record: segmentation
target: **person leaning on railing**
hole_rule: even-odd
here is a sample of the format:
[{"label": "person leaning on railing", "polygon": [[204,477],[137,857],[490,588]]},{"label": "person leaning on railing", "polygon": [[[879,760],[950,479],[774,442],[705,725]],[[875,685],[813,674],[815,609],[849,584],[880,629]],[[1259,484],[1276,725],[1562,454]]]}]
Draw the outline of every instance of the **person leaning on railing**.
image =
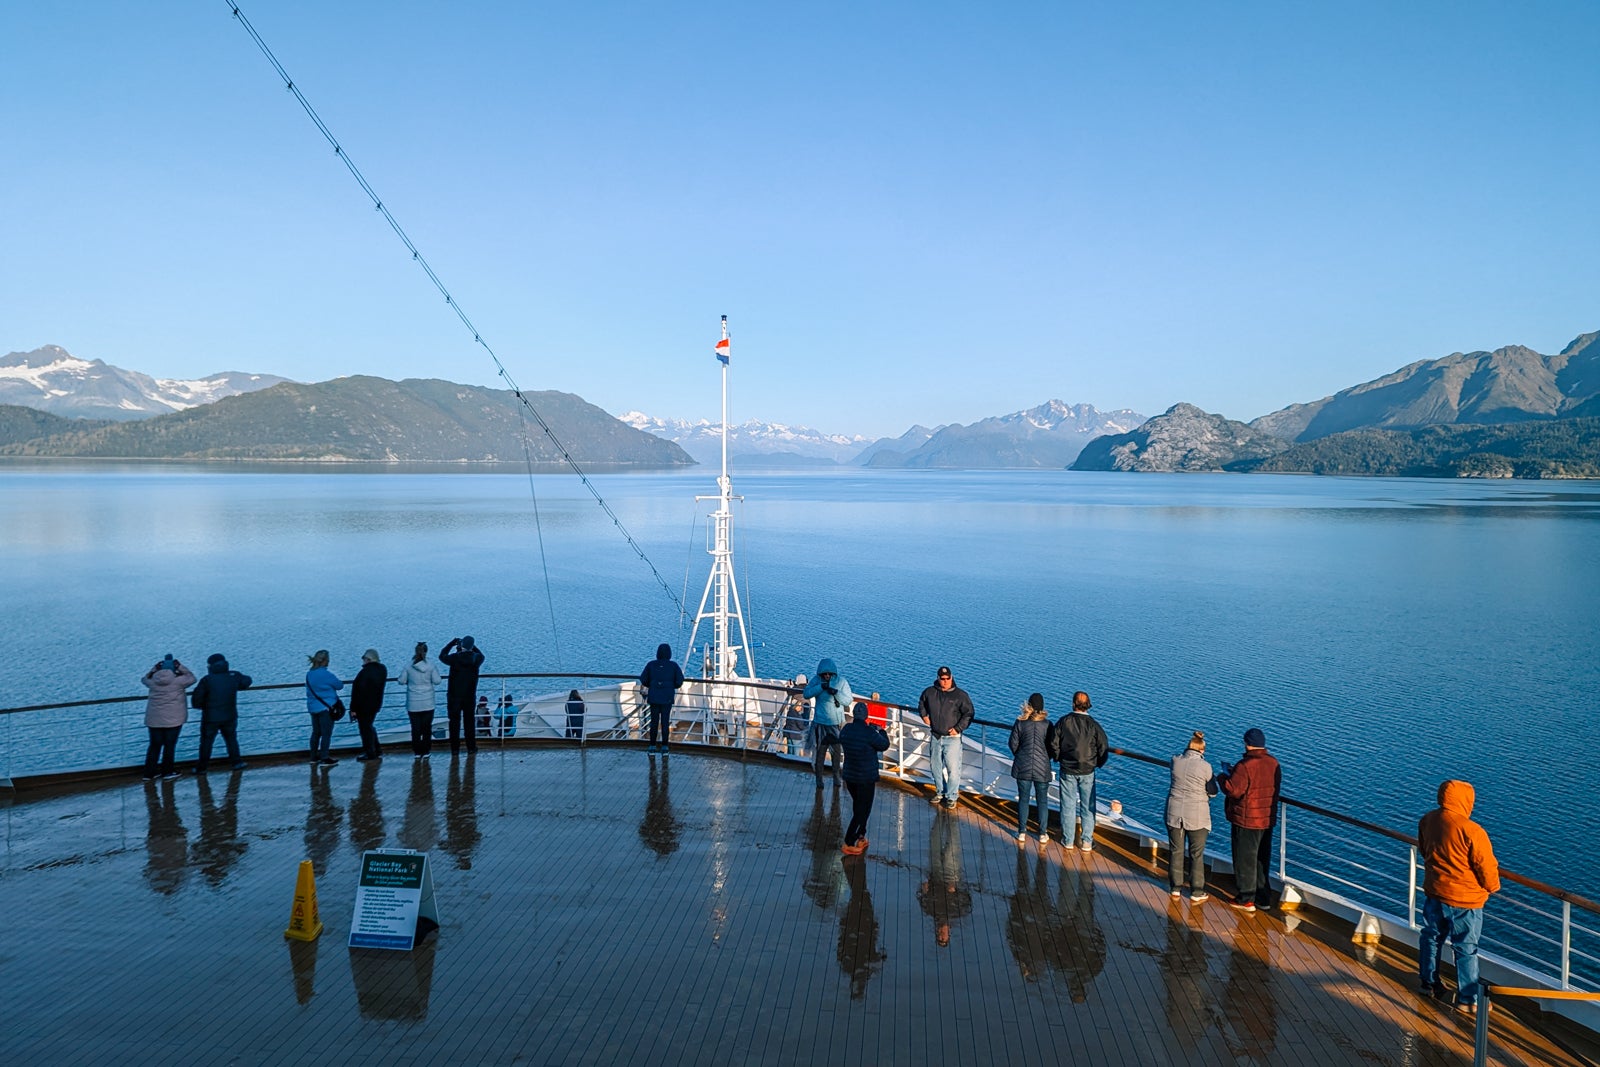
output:
[{"label": "person leaning on railing", "polygon": [[1439,974],[1440,953],[1447,939],[1454,949],[1458,986],[1455,1004],[1459,1011],[1472,1011],[1479,993],[1478,943],[1482,928],[1482,910],[1490,895],[1500,890],[1498,867],[1487,832],[1470,818],[1476,794],[1469,782],[1448,779],[1438,789],[1439,807],[1424,815],[1418,824],[1418,847],[1425,864],[1423,920],[1419,937],[1419,988],[1423,994],[1442,998],[1447,993]]}]

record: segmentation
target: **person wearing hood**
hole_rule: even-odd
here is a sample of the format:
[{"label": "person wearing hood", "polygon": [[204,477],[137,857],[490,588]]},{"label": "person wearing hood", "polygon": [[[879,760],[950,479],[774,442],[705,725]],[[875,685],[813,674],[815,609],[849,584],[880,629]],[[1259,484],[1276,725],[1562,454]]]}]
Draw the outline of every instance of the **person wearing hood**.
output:
[{"label": "person wearing hood", "polygon": [[436,690],[442,679],[437,665],[428,660],[428,644],[419,641],[415,646],[413,660],[399,675],[398,681],[406,687],[408,717],[410,724],[414,762],[427,760],[430,755],[436,704]]},{"label": "person wearing hood", "polygon": [[1225,797],[1225,815],[1231,826],[1231,849],[1237,893],[1231,906],[1248,913],[1271,906],[1269,877],[1272,849],[1272,832],[1276,822],[1281,796],[1281,770],[1279,762],[1266,750],[1264,732],[1258,728],[1250,728],[1244,736],[1245,752],[1236,765],[1223,764],[1216,781]]},{"label": "person wearing hood", "polygon": [[817,788],[821,789],[824,783],[823,767],[828,749],[833,752],[833,780],[835,787],[841,783],[843,771],[843,751],[840,741],[840,731],[855,702],[855,697],[847,681],[840,675],[833,659],[825,658],[819,661],[815,677],[802,692],[803,697],[814,701],[810,734],[813,768]]},{"label": "person wearing hood", "polygon": [[459,755],[464,731],[468,754],[475,753],[477,749],[477,736],[474,719],[480,670],[485,658],[471,635],[451,639],[441,650],[439,662],[450,668],[447,686],[447,706],[449,738],[452,756]]},{"label": "person wearing hood", "polygon": [[175,767],[175,751],[178,738],[187,717],[186,690],[197,683],[192,672],[169,653],[143,676],[141,682],[149,691],[145,720],[149,735],[149,740],[143,774],[144,781],[154,781],[158,775],[170,779],[178,777]]},{"label": "person wearing hood", "polygon": [[918,714],[930,733],[928,758],[930,774],[934,788],[933,802],[953,809],[958,799],[963,760],[962,735],[975,719],[975,710],[969,695],[953,683],[953,671],[947,666],[937,668],[935,684],[926,688],[919,698]]},{"label": "person wearing hood", "polygon": [[649,743],[647,752],[669,752],[671,712],[677,690],[683,687],[685,679],[680,666],[672,659],[670,644],[662,643],[658,646],[656,657],[645,665],[639,677],[639,683],[644,690],[649,714]]},{"label": "person wearing hood", "polygon": [[1482,912],[1489,896],[1500,889],[1498,867],[1487,832],[1470,818],[1475,800],[1474,786],[1462,780],[1447,780],[1438,787],[1438,808],[1425,814],[1418,823],[1418,849],[1425,863],[1424,903],[1419,941],[1419,984],[1421,993],[1441,998],[1446,991],[1439,974],[1440,953],[1447,939],[1454,950],[1457,981],[1456,1008],[1466,1012],[1474,1009],[1480,991],[1478,949],[1482,926]]},{"label": "person wearing hood", "polygon": [[357,725],[363,749],[357,760],[366,761],[381,759],[382,753],[374,723],[381,708],[388,679],[386,667],[381,663],[379,653],[370,647],[362,655],[362,666],[351,684],[350,713]]},{"label": "person wearing hood", "polygon": [[191,706],[201,712],[201,736],[195,773],[201,775],[207,772],[215,738],[219,732],[224,741],[232,769],[243,769],[246,765],[241,756],[236,734],[237,718],[237,693],[253,685],[250,677],[232,669],[224,655],[217,653],[208,658],[207,674],[201,679],[191,695]]}]

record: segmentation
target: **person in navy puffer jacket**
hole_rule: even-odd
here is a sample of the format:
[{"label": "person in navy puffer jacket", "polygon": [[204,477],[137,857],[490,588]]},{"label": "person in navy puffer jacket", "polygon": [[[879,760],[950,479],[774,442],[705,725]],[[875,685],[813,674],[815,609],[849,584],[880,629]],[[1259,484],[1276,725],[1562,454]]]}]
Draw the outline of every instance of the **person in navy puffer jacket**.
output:
[{"label": "person in navy puffer jacket", "polygon": [[868,705],[858,701],[853,706],[853,720],[842,728],[839,735],[844,762],[843,779],[852,801],[852,817],[846,831],[842,852],[851,855],[860,855],[866,851],[868,843],[865,833],[872,808],[880,770],[879,753],[887,750],[889,743],[886,731],[868,722]]},{"label": "person in navy puffer jacket", "polygon": [[644,688],[649,711],[649,743],[647,751],[665,753],[669,751],[670,714],[677,690],[684,685],[685,679],[680,666],[673,660],[670,645],[662,642],[658,647],[655,659],[647,663],[641,672],[638,683]]},{"label": "person in navy puffer jacket", "polygon": [[219,652],[208,657],[208,673],[199,682],[191,696],[191,705],[202,713],[200,746],[195,771],[197,775],[206,773],[216,736],[221,733],[233,770],[245,767],[237,739],[237,693],[252,686],[252,678],[230,668],[227,659]]}]

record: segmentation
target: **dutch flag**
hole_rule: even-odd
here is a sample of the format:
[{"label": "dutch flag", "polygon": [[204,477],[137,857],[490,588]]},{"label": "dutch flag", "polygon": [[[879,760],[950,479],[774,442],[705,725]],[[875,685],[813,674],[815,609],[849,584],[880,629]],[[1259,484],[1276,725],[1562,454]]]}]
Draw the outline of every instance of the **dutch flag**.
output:
[{"label": "dutch flag", "polygon": [[728,338],[724,337],[714,346],[714,351],[718,360],[725,365],[729,365],[730,343]]}]

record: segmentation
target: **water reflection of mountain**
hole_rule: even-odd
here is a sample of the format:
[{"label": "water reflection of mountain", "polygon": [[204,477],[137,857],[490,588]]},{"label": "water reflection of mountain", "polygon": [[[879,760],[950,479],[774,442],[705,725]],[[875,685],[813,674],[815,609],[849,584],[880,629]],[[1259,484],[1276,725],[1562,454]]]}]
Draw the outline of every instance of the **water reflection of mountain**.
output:
[{"label": "water reflection of mountain", "polygon": [[207,775],[197,775],[200,829],[199,836],[191,850],[191,862],[197,867],[208,884],[214,887],[221,886],[234,866],[250,846],[238,836],[238,803],[242,772],[234,769],[229,775],[219,804]]}]

